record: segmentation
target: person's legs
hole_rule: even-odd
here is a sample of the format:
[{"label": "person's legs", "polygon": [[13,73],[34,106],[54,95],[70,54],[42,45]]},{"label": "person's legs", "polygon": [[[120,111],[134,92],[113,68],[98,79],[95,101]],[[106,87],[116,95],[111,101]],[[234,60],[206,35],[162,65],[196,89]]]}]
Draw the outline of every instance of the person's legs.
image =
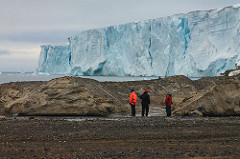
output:
[{"label": "person's legs", "polygon": [[145,108],[144,104],[142,104],[142,116],[144,116]]},{"label": "person's legs", "polygon": [[132,116],[135,116],[136,112],[135,111],[135,105],[132,105],[131,103],[132,112]]},{"label": "person's legs", "polygon": [[148,116],[149,109],[149,105],[146,105],[146,116]]},{"label": "person's legs", "polygon": [[171,106],[166,105],[166,112],[168,117],[171,116]]},{"label": "person's legs", "polygon": [[171,106],[169,106],[169,116],[171,116]]}]

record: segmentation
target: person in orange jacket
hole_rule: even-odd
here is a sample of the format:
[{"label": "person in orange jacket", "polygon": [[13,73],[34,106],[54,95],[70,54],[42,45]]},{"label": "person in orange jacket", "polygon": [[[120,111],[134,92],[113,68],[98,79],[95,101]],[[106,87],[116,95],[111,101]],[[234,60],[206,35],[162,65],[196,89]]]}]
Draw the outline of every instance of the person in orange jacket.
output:
[{"label": "person in orange jacket", "polygon": [[136,95],[134,90],[132,88],[129,99],[129,103],[131,107],[132,116],[135,116],[136,114],[135,108],[137,100],[137,95]]},{"label": "person in orange jacket", "polygon": [[171,116],[171,105],[173,104],[172,101],[172,94],[169,92],[168,92],[165,100],[166,110],[166,112],[168,117]]}]

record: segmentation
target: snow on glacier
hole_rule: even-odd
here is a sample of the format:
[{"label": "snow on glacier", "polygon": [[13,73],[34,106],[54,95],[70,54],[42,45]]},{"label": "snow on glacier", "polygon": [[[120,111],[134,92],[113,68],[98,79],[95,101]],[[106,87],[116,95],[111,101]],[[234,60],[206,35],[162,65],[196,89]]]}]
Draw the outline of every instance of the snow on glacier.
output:
[{"label": "snow on glacier", "polygon": [[206,11],[196,11],[185,14],[179,14],[163,18],[148,20],[103,28],[95,29],[84,31],[77,35],[69,38],[69,45],[47,45],[43,46],[40,54],[38,71],[43,73],[56,74],[85,75],[102,75],[125,76],[168,76],[181,74],[192,77],[215,76],[227,70],[235,67],[235,63],[240,57],[240,4],[225,8]]}]

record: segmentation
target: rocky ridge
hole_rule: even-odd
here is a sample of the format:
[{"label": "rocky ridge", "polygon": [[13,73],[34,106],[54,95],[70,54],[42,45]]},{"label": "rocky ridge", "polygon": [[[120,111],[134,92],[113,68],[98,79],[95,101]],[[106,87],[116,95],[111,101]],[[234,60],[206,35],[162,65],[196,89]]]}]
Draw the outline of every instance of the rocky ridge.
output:
[{"label": "rocky ridge", "polygon": [[[205,116],[223,116],[240,115],[240,76],[224,77],[224,76],[209,78],[204,78],[197,80],[191,80],[184,76],[171,76],[166,78],[146,81],[118,82],[100,82],[90,79],[86,79],[78,77],[66,77],[54,79],[46,82],[15,82],[0,85],[0,115],[99,115],[103,116],[111,114],[130,114],[130,108],[128,104],[128,97],[131,89],[135,89],[138,96],[146,89],[148,89],[151,96],[151,107],[158,107],[164,108],[164,101],[167,91],[170,91],[173,95],[173,115],[178,116],[192,115]],[[138,99],[137,111],[140,112],[141,105]]]}]

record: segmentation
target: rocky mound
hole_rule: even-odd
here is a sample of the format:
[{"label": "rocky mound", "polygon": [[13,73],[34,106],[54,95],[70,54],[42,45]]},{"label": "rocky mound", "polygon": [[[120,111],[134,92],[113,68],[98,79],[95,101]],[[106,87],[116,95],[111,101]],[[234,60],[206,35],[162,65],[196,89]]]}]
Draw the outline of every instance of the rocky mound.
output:
[{"label": "rocky mound", "polygon": [[1,91],[0,110],[1,115],[17,114],[22,115],[107,115],[111,113],[120,113],[126,111],[119,101],[113,96],[104,90],[98,82],[94,80],[79,78],[65,77],[63,78],[55,79],[48,82],[20,82],[5,84],[1,85],[0,90]]},{"label": "rocky mound", "polygon": [[[164,108],[164,101],[166,93],[169,91],[173,94],[173,115],[208,115],[218,116],[219,115],[240,115],[239,108],[240,95],[239,82],[240,76],[226,77],[204,78],[199,80],[193,81],[184,76],[174,76],[166,78],[146,81],[120,82],[100,82],[90,79],[86,79],[78,77],[64,77],[45,82],[19,82],[4,84],[0,85],[0,115],[10,115],[14,114],[23,115],[98,115],[121,114],[130,114],[130,107],[128,103],[129,95],[131,89],[135,89],[137,95],[143,93],[145,89],[148,89],[151,97],[151,104],[150,108],[156,107],[160,108],[160,107]],[[138,100],[136,108],[139,113],[141,109],[140,100]]]},{"label": "rocky mound", "polygon": [[207,80],[212,80],[212,84],[208,87],[191,96],[186,97],[183,101],[176,106],[175,106],[173,111],[173,115],[180,116],[188,115],[189,116],[197,115],[198,116],[227,116],[240,115],[240,82],[239,77],[232,78],[228,78],[221,77],[217,78],[210,78]]}]

